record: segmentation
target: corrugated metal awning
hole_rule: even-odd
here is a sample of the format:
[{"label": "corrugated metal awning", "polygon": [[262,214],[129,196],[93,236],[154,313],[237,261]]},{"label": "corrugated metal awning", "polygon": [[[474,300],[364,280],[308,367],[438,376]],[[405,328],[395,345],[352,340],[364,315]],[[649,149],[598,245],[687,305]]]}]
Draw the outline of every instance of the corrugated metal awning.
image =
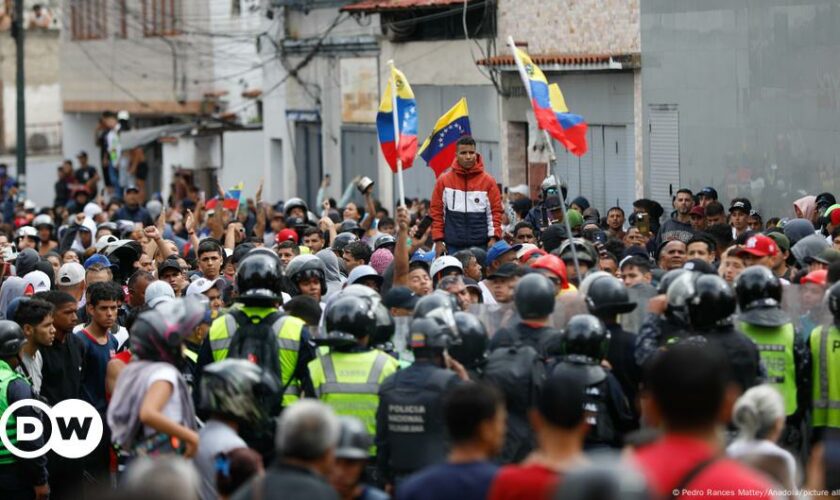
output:
[{"label": "corrugated metal awning", "polygon": [[[585,71],[635,69],[641,67],[640,54],[566,54],[550,53],[548,54],[530,54],[531,60],[544,71]],[[501,55],[482,59],[476,62],[480,65],[499,68],[504,71],[517,71],[513,55]]]},{"label": "corrugated metal awning", "polygon": [[392,11],[416,9],[429,8],[436,8],[459,4],[463,5],[464,0],[363,0],[343,7],[339,10],[347,12],[372,13],[386,11]]}]

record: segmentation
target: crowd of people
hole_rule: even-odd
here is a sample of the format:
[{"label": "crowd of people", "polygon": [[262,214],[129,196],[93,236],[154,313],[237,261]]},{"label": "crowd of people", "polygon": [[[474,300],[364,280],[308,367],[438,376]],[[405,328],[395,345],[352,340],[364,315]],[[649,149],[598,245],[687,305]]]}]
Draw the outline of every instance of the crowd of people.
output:
[{"label": "crowd of people", "polygon": [[[452,168],[438,179],[430,200],[405,200],[392,210],[379,202],[369,179],[353,179],[338,201],[329,197],[327,181],[311,204],[297,197],[272,204],[262,201],[261,187],[234,211],[224,208],[225,190],[204,201],[188,175],[179,176],[169,199],[148,199],[143,188],[115,181],[98,197],[101,177],[80,153],[78,169],[68,160],[59,174],[76,188],[44,209],[19,199],[15,183],[1,172],[4,223],[0,229],[0,413],[19,400],[36,398],[52,406],[69,399],[83,399],[99,412],[106,430],[98,447],[85,458],[71,459],[54,454],[21,459],[0,443],[0,498],[377,499],[651,498],[705,496],[792,498],[829,495],[840,477],[835,430],[840,424],[840,240],[840,206],[830,192],[795,200],[789,212],[763,218],[747,199],[719,200],[715,188],[678,189],[668,210],[653,200],[638,199],[629,215],[618,206],[601,213],[550,174],[535,194],[525,184],[501,189],[486,172],[472,137],[460,138]],[[18,441],[12,418],[3,433],[22,450],[40,449],[46,437]],[[35,408],[24,408],[14,415],[43,418]],[[357,190],[365,203],[350,201]]]}]

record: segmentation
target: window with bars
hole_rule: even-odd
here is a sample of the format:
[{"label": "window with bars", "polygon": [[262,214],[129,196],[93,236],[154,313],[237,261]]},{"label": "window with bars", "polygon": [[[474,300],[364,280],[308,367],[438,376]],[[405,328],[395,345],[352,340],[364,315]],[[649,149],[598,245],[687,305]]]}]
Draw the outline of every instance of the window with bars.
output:
[{"label": "window with bars", "polygon": [[142,5],[142,12],[144,36],[170,36],[180,34],[181,0],[143,0]]},{"label": "window with bars", "polygon": [[74,0],[70,5],[71,38],[74,40],[87,40],[102,39],[107,37],[107,20],[108,0]]},{"label": "window with bars", "polygon": [[127,0],[117,0],[117,11],[119,16],[118,20],[118,24],[116,34],[117,38],[127,38],[127,14],[128,16],[127,7]]}]

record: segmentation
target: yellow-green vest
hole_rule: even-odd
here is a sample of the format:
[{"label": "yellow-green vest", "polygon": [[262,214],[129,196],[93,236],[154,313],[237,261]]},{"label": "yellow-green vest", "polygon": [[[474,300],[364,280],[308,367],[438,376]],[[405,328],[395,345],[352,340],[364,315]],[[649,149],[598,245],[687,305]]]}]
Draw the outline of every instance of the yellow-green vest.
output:
[{"label": "yellow-green vest", "polygon": [[[8,385],[15,380],[26,380],[24,377],[15,371],[4,361],[0,361],[0,416],[4,413],[9,406],[8,397]],[[0,431],[4,431],[13,445],[17,445],[16,430],[17,428],[15,415],[13,415],[7,420],[6,429]],[[0,442],[0,465],[12,464],[16,461],[16,457]]]},{"label": "yellow-green vest", "polygon": [[[398,362],[392,357],[379,350],[374,349],[366,352],[345,352],[333,351],[325,355],[320,355],[307,365],[316,395],[323,402],[330,405],[338,415],[358,417],[364,423],[373,438],[376,434],[376,414],[379,401],[378,390],[383,381],[398,370]],[[371,446],[370,455],[376,455],[376,446]]]},{"label": "yellow-green vest", "polygon": [[840,428],[840,332],[835,326],[827,327],[820,326],[813,330],[810,337],[810,346],[812,358],[813,373],[813,427],[829,427]]},{"label": "yellow-green vest", "polygon": [[741,322],[740,328],[756,345],[763,363],[768,372],[768,383],[774,386],[782,395],[785,403],[786,415],[793,415],[797,409],[797,395],[796,374],[794,353],[795,331],[793,325],[789,323],[778,327],[763,327]]},{"label": "yellow-green vest", "polygon": [[[283,407],[288,406],[297,401],[300,395],[300,380],[292,380],[298,360],[302,329],[305,325],[304,321],[298,318],[286,315],[279,318],[271,327],[272,331],[277,331],[278,354],[281,371],[280,377],[282,385],[286,388],[283,398]],[[235,332],[237,328],[236,318],[230,314],[226,314],[215,320],[212,324],[208,335],[214,361],[220,361],[226,359],[232,336],[229,332]],[[278,310],[272,308],[243,306],[238,308],[250,318],[261,320]]]}]

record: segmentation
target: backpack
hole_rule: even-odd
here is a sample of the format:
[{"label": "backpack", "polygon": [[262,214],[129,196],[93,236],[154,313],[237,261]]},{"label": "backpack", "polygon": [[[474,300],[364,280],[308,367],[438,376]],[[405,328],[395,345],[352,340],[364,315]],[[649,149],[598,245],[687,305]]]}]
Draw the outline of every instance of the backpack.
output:
[{"label": "backpack", "polygon": [[276,378],[279,386],[286,388],[282,383],[281,369],[279,359],[279,344],[277,340],[277,332],[272,328],[276,321],[283,316],[280,312],[273,312],[256,323],[241,310],[235,309],[228,313],[235,319],[237,326],[236,331],[232,333],[232,337],[228,349],[228,358],[237,359],[244,359],[259,366],[268,374]]},{"label": "backpack", "polygon": [[490,352],[483,374],[483,379],[493,384],[501,390],[505,396],[509,418],[505,443],[501,458],[504,462],[519,462],[533,449],[535,444],[534,437],[527,419],[527,412],[536,399],[546,373],[544,361],[536,349],[517,340],[513,345],[500,347]]}]

